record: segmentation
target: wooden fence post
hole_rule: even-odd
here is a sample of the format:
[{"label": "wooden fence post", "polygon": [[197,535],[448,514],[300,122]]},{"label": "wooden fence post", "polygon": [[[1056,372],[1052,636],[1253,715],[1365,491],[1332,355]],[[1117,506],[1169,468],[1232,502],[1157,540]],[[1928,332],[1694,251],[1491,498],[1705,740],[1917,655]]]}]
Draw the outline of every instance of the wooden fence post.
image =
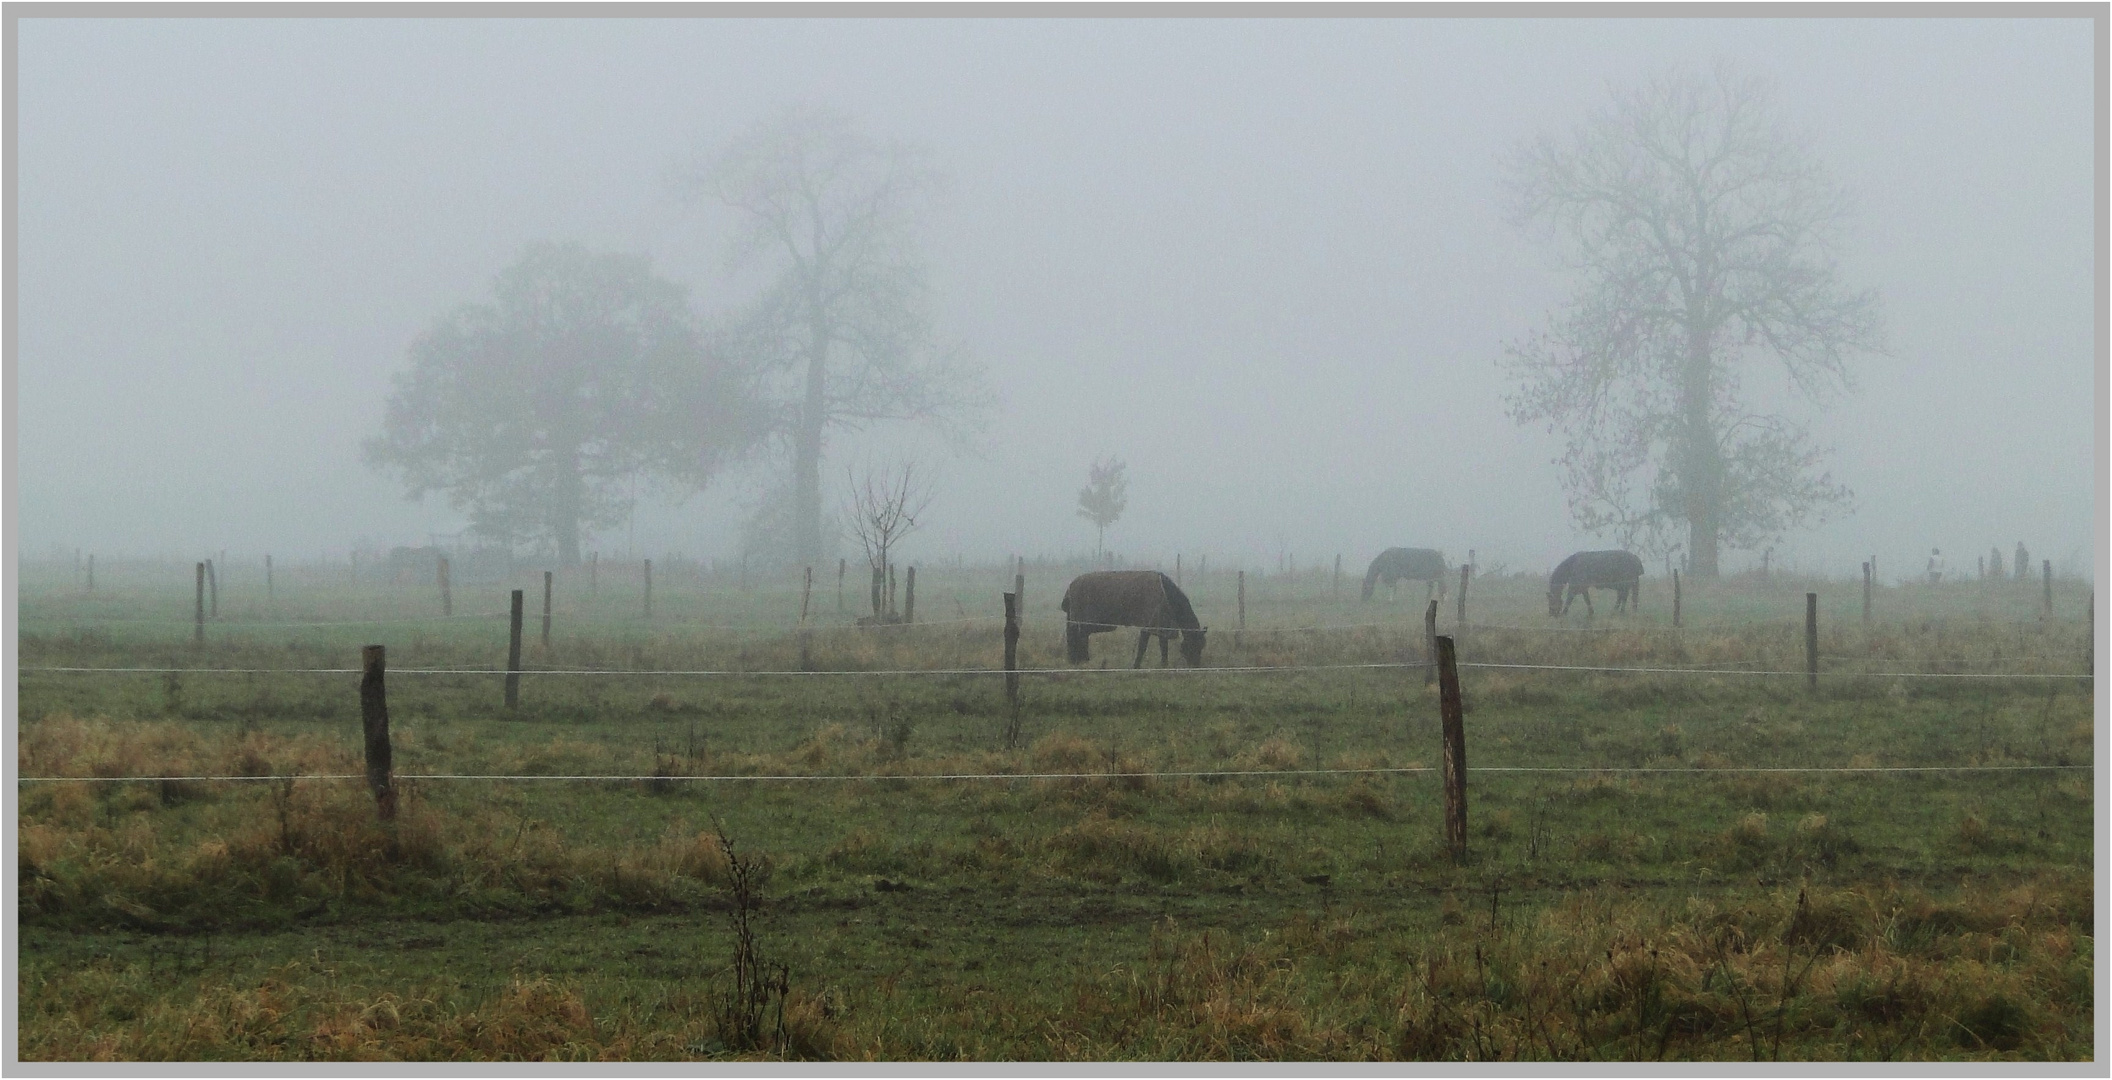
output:
[{"label": "wooden fence post", "polygon": [[2051,565],[2050,560],[2042,560],[2043,600],[2045,618],[2051,619],[2053,615],[2053,599]]},{"label": "wooden fence post", "polygon": [[363,671],[360,693],[365,749],[366,778],[377,803],[378,818],[383,821],[394,819],[397,803],[392,776],[392,752],[385,692],[385,646],[365,645],[362,650]]},{"label": "wooden fence post", "polygon": [[1435,665],[1438,669],[1443,747],[1443,801],[1445,842],[1453,859],[1464,859],[1467,854],[1467,791],[1463,717],[1454,638],[1450,636],[1435,637]]},{"label": "wooden fence post", "polygon": [[1862,601],[1862,618],[1866,628],[1871,621],[1872,615],[1872,590],[1873,586],[1872,565],[1869,561],[1864,561],[1862,565],[1863,580]]},{"label": "wooden fence post", "polygon": [[552,611],[553,571],[545,570],[543,577],[543,600],[541,630],[541,645],[546,650],[550,647],[551,641]]},{"label": "wooden fence post", "polygon": [[1818,593],[1809,591],[1806,595],[1806,615],[1805,624],[1807,676],[1809,689],[1816,691],[1818,687]]},{"label": "wooden fence post", "polygon": [[916,570],[915,566],[909,566],[906,571],[906,575],[902,619],[905,624],[914,623],[914,614]]},{"label": "wooden fence post", "polygon": [[1464,563],[1460,567],[1460,576],[1459,591],[1457,603],[1456,625],[1465,626],[1467,619],[1467,595],[1471,569],[1470,564]]},{"label": "wooden fence post", "polygon": [[1429,685],[1435,678],[1435,672],[1437,640],[1436,624],[1439,601],[1431,598],[1425,613],[1426,648],[1425,653],[1425,686]]},{"label": "wooden fence post", "polygon": [[[274,576],[273,557],[268,553],[265,559],[267,575],[267,603],[275,602]],[[92,569],[92,555],[91,557],[91,571]]]},{"label": "wooden fence post", "polygon": [[441,596],[444,617],[452,617],[451,579],[449,559],[445,556],[438,556],[436,564],[437,582]]},{"label": "wooden fence post", "polygon": [[1243,569],[1237,572],[1237,626],[1235,632],[1235,648],[1243,643],[1243,634],[1246,623],[1246,602],[1245,573]]},{"label": "wooden fence post", "polygon": [[203,561],[196,563],[196,594],[194,612],[194,641],[201,644],[204,640],[205,612],[205,589],[206,565]]},{"label": "wooden fence post", "polygon": [[218,593],[216,568],[213,560],[209,558],[205,561],[205,565],[209,591],[209,616],[217,619],[217,597]]},{"label": "wooden fence post", "polygon": [[1003,596],[1004,613],[1003,648],[1003,659],[1005,675],[1005,688],[1008,705],[1016,710],[1018,703],[1017,646],[1021,632],[1020,621],[1018,617],[1018,594],[1006,592]]},{"label": "wooden fence post", "polygon": [[1672,624],[1676,629],[1682,626],[1682,593],[1680,571],[1675,567],[1672,571],[1673,585],[1673,617]]},{"label": "wooden fence post", "polygon": [[652,560],[646,558],[643,562],[643,617],[647,620],[652,619]]},{"label": "wooden fence post", "polygon": [[517,708],[521,659],[524,590],[511,590],[509,647],[507,670],[504,692],[504,704],[510,710]]}]

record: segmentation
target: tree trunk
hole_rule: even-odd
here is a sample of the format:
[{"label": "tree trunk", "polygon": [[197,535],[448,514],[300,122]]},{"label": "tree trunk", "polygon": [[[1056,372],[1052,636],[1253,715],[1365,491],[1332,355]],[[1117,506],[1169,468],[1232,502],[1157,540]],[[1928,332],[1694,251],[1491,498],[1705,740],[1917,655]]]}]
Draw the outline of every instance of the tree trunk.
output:
[{"label": "tree trunk", "polygon": [[808,372],[803,403],[795,445],[794,540],[798,561],[812,564],[821,557],[821,495],[820,468],[823,437],[826,421],[826,372],[829,327],[818,306],[811,316]]}]

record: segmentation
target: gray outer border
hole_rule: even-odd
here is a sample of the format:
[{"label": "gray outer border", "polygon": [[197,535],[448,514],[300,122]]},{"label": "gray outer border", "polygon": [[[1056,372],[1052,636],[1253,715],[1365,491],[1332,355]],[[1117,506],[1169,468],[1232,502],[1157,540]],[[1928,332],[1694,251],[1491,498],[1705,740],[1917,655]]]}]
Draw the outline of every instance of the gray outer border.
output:
[{"label": "gray outer border", "polygon": [[[18,2],[0,10],[0,64],[5,66],[5,102],[1,107],[0,250],[7,286],[0,300],[0,486],[5,488],[4,521],[0,521],[0,590],[6,602],[0,658],[8,675],[0,692],[9,744],[19,741],[18,656],[17,375],[18,158],[19,21],[24,18],[961,18],[1226,18],[1730,19],[2087,18],[2094,23],[2096,371],[2096,581],[2112,580],[2112,499],[2108,499],[2108,470],[2112,468],[2112,233],[2108,233],[2108,193],[2112,193],[2112,113],[2112,5],[2082,2],[1848,3],[1557,2],[1478,3],[1232,2],[962,2],[668,3],[506,2],[130,3]],[[347,1075],[573,1075],[617,1072],[642,1075],[1117,1075],[1562,1075],[1788,1075],[1813,1069],[1806,1063],[1503,1063],[1336,1064],[1332,1063],[873,1063],[629,1063],[625,1064],[429,1063],[22,1063],[16,1007],[0,1014],[0,1041],[8,1073],[26,1076],[186,1076]],[[2100,752],[2095,768],[2095,1047],[2103,1048],[2112,1029],[2104,998],[2111,966],[2101,944],[2111,921],[2105,901],[2108,836],[2104,811],[2108,763]],[[1824,1065],[1826,1075],[2101,1075],[2095,1062],[2030,1064],[1904,1062]],[[8,990],[18,990],[17,759],[8,753],[0,767],[7,785],[0,848],[6,863],[0,893],[10,921],[0,952]],[[2108,708],[2095,699],[2097,747],[2106,746]],[[2102,682],[2112,659],[2098,650],[2095,677]]]}]

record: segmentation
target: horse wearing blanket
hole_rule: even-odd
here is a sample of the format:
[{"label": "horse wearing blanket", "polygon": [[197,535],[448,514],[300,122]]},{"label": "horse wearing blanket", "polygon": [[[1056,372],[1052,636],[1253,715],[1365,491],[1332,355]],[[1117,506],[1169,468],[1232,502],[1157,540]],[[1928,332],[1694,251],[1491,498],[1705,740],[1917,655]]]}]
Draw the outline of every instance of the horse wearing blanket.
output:
[{"label": "horse wearing blanket", "polygon": [[1071,582],[1060,605],[1066,616],[1067,658],[1072,664],[1089,661],[1089,636],[1127,626],[1141,628],[1134,667],[1141,667],[1150,638],[1159,638],[1162,667],[1168,663],[1168,643],[1177,633],[1181,639],[1181,653],[1189,666],[1199,666],[1206,635],[1189,600],[1171,578],[1155,571],[1104,571],[1082,574]]},{"label": "horse wearing blanket", "polygon": [[1564,616],[1574,598],[1581,596],[1586,600],[1588,613],[1593,612],[1589,590],[1593,588],[1609,588],[1617,591],[1616,613],[1628,608],[1632,593],[1639,604],[1639,580],[1643,573],[1643,565],[1638,556],[1623,550],[1599,550],[1574,553],[1557,566],[1549,579],[1548,604],[1550,616]]}]

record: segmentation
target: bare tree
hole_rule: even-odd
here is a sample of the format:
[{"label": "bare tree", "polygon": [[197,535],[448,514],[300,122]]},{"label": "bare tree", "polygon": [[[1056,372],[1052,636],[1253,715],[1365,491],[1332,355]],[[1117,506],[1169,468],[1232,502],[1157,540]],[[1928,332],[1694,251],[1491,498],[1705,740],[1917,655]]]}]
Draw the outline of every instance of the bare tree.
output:
[{"label": "bare tree", "polygon": [[866,469],[861,473],[846,469],[846,503],[844,511],[853,532],[863,547],[873,574],[873,604],[875,617],[886,618],[895,615],[891,589],[883,593],[892,565],[892,548],[917,526],[917,519],[929,505],[932,496],[927,484],[918,477],[916,463],[906,462],[897,466],[882,466]]},{"label": "bare tree", "polygon": [[1748,400],[1742,379],[1765,360],[1780,370],[1791,394],[1822,406],[1852,386],[1846,361],[1854,352],[1882,349],[1878,298],[1872,290],[1850,291],[1837,280],[1836,236],[1850,205],[1803,144],[1774,123],[1769,84],[1720,66],[1709,79],[1680,72],[1622,92],[1563,143],[1544,136],[1519,150],[1507,164],[1514,216],[1521,225],[1538,224],[1560,248],[1579,285],[1568,305],[1542,332],[1506,347],[1506,367],[1520,384],[1508,400],[1512,418],[1565,433],[1564,483],[1579,526],[1656,552],[1677,549],[1682,523],[1692,574],[1714,577],[1721,543],[1748,549],[1845,506],[1851,493],[1833,480],[1803,427]]},{"label": "bare tree", "polygon": [[1096,555],[1104,553],[1104,531],[1118,520],[1126,508],[1126,464],[1118,458],[1111,458],[1095,461],[1089,468],[1089,485],[1079,491],[1077,514],[1095,524],[1097,530]]},{"label": "bare tree", "polygon": [[732,347],[761,370],[775,372],[784,432],[792,452],[792,542],[798,560],[812,565],[822,547],[820,467],[827,433],[885,420],[921,421],[958,440],[972,436],[992,403],[980,369],[959,347],[940,345],[931,324],[925,268],[914,241],[915,219],[943,182],[920,154],[904,145],[873,142],[841,113],[811,105],[781,110],[688,170],[683,182],[691,193],[731,207],[741,224],[731,251],[736,265],[762,265],[770,281],[731,334]]}]

